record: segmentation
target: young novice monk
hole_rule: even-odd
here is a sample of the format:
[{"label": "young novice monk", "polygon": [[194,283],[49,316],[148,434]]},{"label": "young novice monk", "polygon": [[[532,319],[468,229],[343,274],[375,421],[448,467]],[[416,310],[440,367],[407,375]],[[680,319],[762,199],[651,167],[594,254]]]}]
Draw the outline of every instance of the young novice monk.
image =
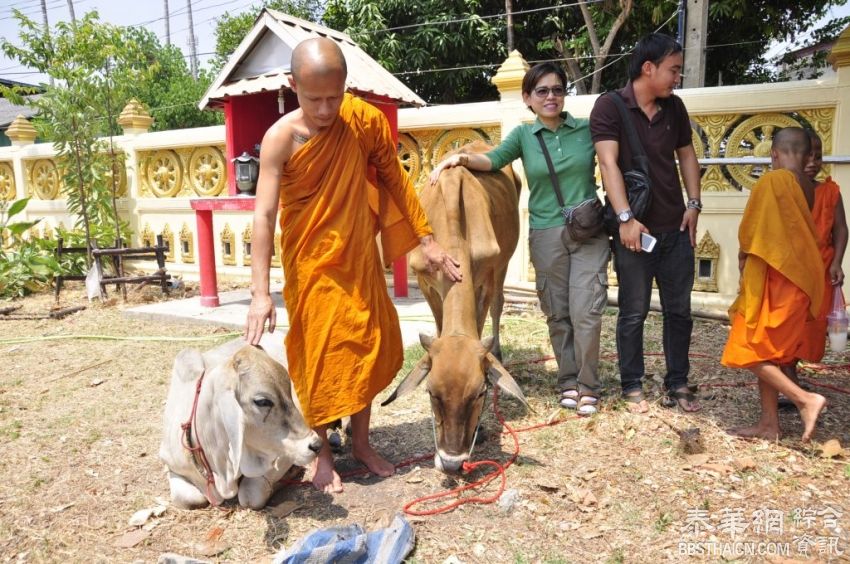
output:
[{"label": "young novice monk", "polygon": [[803,172],[812,149],[809,139],[803,128],[783,128],[775,134],[771,150],[772,170],[761,177],[752,190],[739,229],[741,281],[738,297],[730,310],[732,327],[722,358],[724,366],[749,369],[758,377],[761,408],[761,418],[754,426],[729,430],[731,434],[775,440],[780,436],[777,406],[778,393],[782,393],[797,406],[803,423],[802,441],[810,440],[818,417],[827,402],[823,396],[802,390],[780,368],[798,358],[799,349],[805,340],[806,322],[819,314],[824,294],[823,266],[811,211],[815,198],[815,185]]},{"label": "young novice monk", "polygon": [[[822,141],[813,130],[806,130],[812,146],[812,155],[804,169],[805,175],[816,184],[814,202],[812,213],[819,252],[823,261],[824,283],[825,292],[820,311],[816,318],[808,322],[804,335],[804,341],[796,358],[818,363],[822,359],[825,349],[827,317],[833,306],[832,301],[833,287],[842,285],[844,278],[842,264],[848,240],[848,230],[843,203],[839,187],[829,176],[819,185],[815,179],[820,172],[822,165]],[[796,361],[782,369],[796,381]]]}]

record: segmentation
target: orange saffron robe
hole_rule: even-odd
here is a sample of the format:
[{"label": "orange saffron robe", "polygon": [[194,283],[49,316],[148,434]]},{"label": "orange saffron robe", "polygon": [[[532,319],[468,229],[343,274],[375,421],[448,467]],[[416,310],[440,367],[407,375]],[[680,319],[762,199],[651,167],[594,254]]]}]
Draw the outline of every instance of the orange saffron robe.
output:
[{"label": "orange saffron robe", "polygon": [[745,368],[761,363],[786,364],[796,359],[804,338],[806,321],[815,317],[820,311],[824,292],[823,279],[823,263],[817,244],[816,230],[807,202],[794,174],[786,170],[776,170],[764,174],[755,185],[746,206],[739,229],[739,243],[741,251],[747,254],[738,297],[730,309],[731,329],[721,361],[726,367]]},{"label": "orange saffron robe", "polygon": [[840,197],[840,188],[829,176],[825,181],[818,185],[815,191],[815,198],[812,214],[815,226],[818,246],[823,261],[824,271],[824,285],[825,291],[820,311],[816,318],[807,322],[804,341],[799,350],[799,358],[813,362],[817,362],[822,359],[825,351],[827,324],[827,316],[832,308],[832,296],[833,288],[829,274],[829,268],[835,256],[835,249],[833,245],[832,232],[834,221],[834,213]]},{"label": "orange saffron robe", "polygon": [[[371,405],[372,399],[392,382],[404,359],[398,315],[388,293],[375,235],[380,231],[386,264],[409,251],[431,230],[410,181],[399,160],[388,122],[379,109],[346,93],[336,120],[329,128],[307,141],[290,159],[282,172],[280,198],[281,251],[285,282],[283,294],[290,325],[285,341],[290,373],[307,423],[315,427],[358,412]],[[370,165],[377,173],[377,187],[366,179]]]}]

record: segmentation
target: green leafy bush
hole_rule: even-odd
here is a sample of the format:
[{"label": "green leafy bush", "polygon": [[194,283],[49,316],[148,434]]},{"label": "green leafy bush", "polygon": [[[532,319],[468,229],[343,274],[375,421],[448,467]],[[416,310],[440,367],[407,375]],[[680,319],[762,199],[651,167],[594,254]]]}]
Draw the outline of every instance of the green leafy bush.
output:
[{"label": "green leafy bush", "polygon": [[24,198],[10,204],[6,201],[0,201],[0,298],[8,299],[23,296],[29,293],[42,291],[49,287],[54,276],[60,272],[60,268],[54,256],[55,245],[50,241],[39,239],[24,239],[22,235],[40,221],[12,221],[12,219],[26,208],[30,198]]}]

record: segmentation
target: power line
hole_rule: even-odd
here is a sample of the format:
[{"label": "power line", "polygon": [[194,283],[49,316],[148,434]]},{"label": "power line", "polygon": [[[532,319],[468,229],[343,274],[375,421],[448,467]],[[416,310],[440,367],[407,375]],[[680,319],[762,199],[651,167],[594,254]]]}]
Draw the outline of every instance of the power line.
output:
[{"label": "power line", "polygon": [[[457,23],[507,17],[508,13],[499,13],[490,15],[476,16],[446,20],[433,21],[414,24],[409,24],[378,30],[365,30],[361,33],[368,34],[373,34],[427,26],[447,25]],[[580,2],[569,3],[553,6],[523,10],[511,11],[512,16],[538,12],[559,10],[565,8],[579,6]],[[587,3],[598,3],[606,0],[587,0]]]}]

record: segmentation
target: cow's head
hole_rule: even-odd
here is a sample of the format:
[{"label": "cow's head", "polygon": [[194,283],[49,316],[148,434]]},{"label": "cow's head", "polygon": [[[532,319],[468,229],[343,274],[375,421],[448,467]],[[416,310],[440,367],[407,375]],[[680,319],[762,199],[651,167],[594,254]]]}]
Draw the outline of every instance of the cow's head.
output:
[{"label": "cow's head", "polygon": [[[222,388],[216,390],[215,405],[226,432],[229,469],[236,475],[255,477],[262,475],[283,461],[287,464],[308,465],[316,456],[322,443],[317,434],[308,426],[293,400],[290,379],[284,367],[275,361],[260,348],[245,345],[220,367],[220,381],[224,384]],[[216,443],[211,448],[226,446]]]},{"label": "cow's head", "polygon": [[489,337],[480,341],[476,338],[454,335],[444,336],[437,338],[420,334],[420,341],[426,352],[386,401],[381,404],[386,405],[413,390],[427,377],[427,390],[430,398],[434,422],[436,447],[435,466],[443,472],[453,474],[460,471],[464,462],[469,458],[484,403],[488,380],[528,406],[522,391],[498,359],[490,352],[493,342]]}]

